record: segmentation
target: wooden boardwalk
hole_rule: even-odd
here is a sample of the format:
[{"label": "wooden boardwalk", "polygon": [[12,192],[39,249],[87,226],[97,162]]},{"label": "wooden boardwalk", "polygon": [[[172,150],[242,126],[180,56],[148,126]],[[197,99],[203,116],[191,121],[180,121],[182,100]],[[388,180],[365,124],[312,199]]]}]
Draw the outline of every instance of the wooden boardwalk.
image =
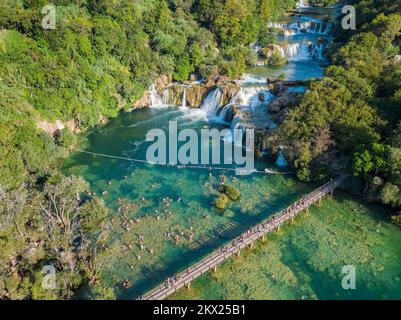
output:
[{"label": "wooden boardwalk", "polygon": [[296,215],[309,208],[313,204],[320,201],[326,194],[332,194],[337,187],[341,184],[343,177],[333,180],[320,187],[296,202],[290,206],[253,227],[235,239],[229,244],[215,251],[184,271],[167,280],[162,284],[147,293],[138,299],[143,300],[163,300],[184,286],[189,288],[192,281],[208,271],[212,270],[216,271],[217,265],[228,259],[234,255],[239,256],[241,249],[248,247],[252,247],[254,242],[259,239],[263,239],[266,234],[274,230],[278,230],[283,223],[290,220],[292,221]]}]

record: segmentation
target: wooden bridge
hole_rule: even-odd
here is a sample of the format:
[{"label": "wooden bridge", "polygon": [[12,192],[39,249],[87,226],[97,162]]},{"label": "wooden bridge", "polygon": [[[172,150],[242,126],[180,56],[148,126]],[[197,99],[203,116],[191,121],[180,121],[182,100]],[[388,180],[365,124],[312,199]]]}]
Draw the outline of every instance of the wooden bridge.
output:
[{"label": "wooden bridge", "polygon": [[168,279],[162,284],[147,293],[138,299],[143,300],[163,300],[184,286],[189,288],[191,282],[203,274],[211,270],[216,271],[218,265],[234,255],[239,256],[241,249],[248,247],[252,247],[254,242],[259,239],[263,240],[266,234],[274,230],[278,230],[283,223],[290,220],[293,221],[294,217],[303,211],[308,210],[309,206],[317,202],[320,202],[323,197],[328,194],[332,194],[336,188],[340,185],[344,177],[330,181],[294,203],[290,206],[253,227],[234,240],[229,244],[210,254],[194,265],[188,268],[187,270]]}]

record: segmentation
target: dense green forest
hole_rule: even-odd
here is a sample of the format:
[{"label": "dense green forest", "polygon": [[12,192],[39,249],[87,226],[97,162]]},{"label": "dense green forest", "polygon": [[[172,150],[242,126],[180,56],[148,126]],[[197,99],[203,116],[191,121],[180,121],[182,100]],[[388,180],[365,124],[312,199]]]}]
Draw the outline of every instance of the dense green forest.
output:
[{"label": "dense green forest", "polygon": [[[88,184],[80,177],[64,177],[58,170],[59,160],[67,155],[70,147],[76,143],[76,136],[67,129],[49,135],[36,127],[39,120],[73,120],[83,129],[96,125],[102,117],[115,117],[122,110],[128,110],[160,74],[171,74],[176,81],[185,81],[193,74],[206,79],[220,74],[235,78],[242,74],[247,66],[257,59],[249,44],[259,41],[274,41],[274,35],[265,25],[295,6],[295,0],[96,0],[52,1],[57,9],[56,30],[43,30],[41,8],[49,3],[42,0],[3,0],[0,4],[0,293],[0,298],[24,299],[71,298],[82,284],[90,283],[95,297],[114,298],[113,289],[102,287],[97,278],[97,257],[106,253],[108,210],[100,199],[87,196]],[[299,106],[290,111],[284,123],[273,135],[275,145],[286,144],[286,153],[303,181],[325,179],[336,170],[345,169],[356,177],[354,186],[370,199],[388,204],[399,210],[401,203],[401,66],[399,57],[401,27],[400,2],[364,0],[357,1],[358,27],[355,32],[339,32],[339,39],[343,44],[332,56],[334,64],[326,70],[326,78],[311,84]],[[49,263],[57,267],[58,290],[47,291],[42,288],[42,266]],[[324,0],[313,3],[325,4],[334,2]]]}]

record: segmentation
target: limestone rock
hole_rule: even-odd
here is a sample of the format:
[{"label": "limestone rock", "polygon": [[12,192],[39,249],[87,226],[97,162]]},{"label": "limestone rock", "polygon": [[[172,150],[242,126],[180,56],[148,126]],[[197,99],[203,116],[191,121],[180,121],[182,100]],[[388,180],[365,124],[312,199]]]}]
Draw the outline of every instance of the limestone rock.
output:
[{"label": "limestone rock", "polygon": [[201,106],[202,102],[206,97],[207,95],[214,87],[209,87],[206,85],[194,85],[188,88],[187,87],[186,98],[188,106],[195,108],[199,108]]},{"label": "limestone rock", "polygon": [[301,94],[296,92],[287,92],[287,93],[283,95],[272,101],[269,105],[269,112],[273,113],[277,113],[284,109],[285,108],[289,107],[289,108],[293,107],[299,103],[299,100],[301,96]]},{"label": "limestone rock", "polygon": [[79,123],[79,121],[73,119],[66,122],[65,123],[60,120],[56,120],[54,123],[44,120],[37,123],[37,128],[38,128],[52,135],[56,133],[56,132],[60,130],[60,131],[66,128],[68,128],[71,132],[78,133],[80,132]]},{"label": "limestone rock", "polygon": [[149,91],[145,91],[144,95],[138,100],[134,103],[132,107],[135,109],[137,108],[141,108],[149,106],[151,104],[150,99],[150,93]]},{"label": "limestone rock", "polygon": [[155,83],[156,87],[165,87],[172,83],[172,75],[161,75],[156,79]]}]

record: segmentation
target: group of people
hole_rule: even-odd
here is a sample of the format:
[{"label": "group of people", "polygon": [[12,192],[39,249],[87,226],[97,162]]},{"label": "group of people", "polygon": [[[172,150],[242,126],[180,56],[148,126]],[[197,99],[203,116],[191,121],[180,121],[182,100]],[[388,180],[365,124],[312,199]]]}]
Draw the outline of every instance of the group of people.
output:
[{"label": "group of people", "polygon": [[169,277],[168,277],[165,283],[165,287],[168,288],[174,287],[177,283],[179,280],[180,279],[176,276],[175,276],[171,278]]}]

